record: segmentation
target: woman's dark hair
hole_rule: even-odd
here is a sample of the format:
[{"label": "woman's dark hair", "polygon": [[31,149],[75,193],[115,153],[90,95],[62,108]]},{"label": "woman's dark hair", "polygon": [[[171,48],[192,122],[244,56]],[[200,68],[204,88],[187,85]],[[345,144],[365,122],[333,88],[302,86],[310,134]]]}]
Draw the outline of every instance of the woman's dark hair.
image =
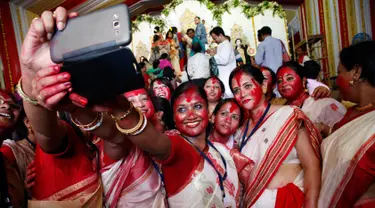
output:
[{"label": "woman's dark hair", "polygon": [[153,86],[156,81],[159,81],[165,85],[170,89],[170,93],[172,94],[174,89],[173,88],[171,83],[167,78],[163,77],[162,78],[158,78],[152,81],[150,85],[149,91],[149,95],[154,96],[152,97],[156,97],[156,96],[153,90]]},{"label": "woman's dark hair", "polygon": [[177,33],[177,27],[172,27],[171,29],[173,34],[176,33]]},{"label": "woman's dark hair", "polygon": [[160,32],[160,27],[159,26],[155,26],[154,29],[154,33],[156,33]]},{"label": "woman's dark hair", "polygon": [[270,72],[272,80],[272,85],[275,85],[277,82],[277,77],[275,72],[271,69],[267,67],[263,67],[263,65],[261,68]]},{"label": "woman's dark hair", "polygon": [[164,98],[158,97],[151,97],[152,102],[155,108],[155,112],[163,111],[162,121],[164,122],[165,126],[165,130],[168,130],[175,129],[175,125],[173,117],[173,113],[172,108],[168,100]]},{"label": "woman's dark hair", "polygon": [[169,30],[166,34],[165,40],[169,39],[168,35],[169,35],[170,32],[172,34],[172,38],[173,38],[173,34],[172,30]]},{"label": "woman's dark hair", "polygon": [[168,58],[168,54],[167,53],[163,53],[162,55],[161,53],[160,59],[167,59]]},{"label": "woman's dark hair", "polygon": [[141,60],[143,57],[143,61],[140,61],[141,63],[145,62],[149,62],[147,58],[145,56],[141,56],[140,59]]},{"label": "woman's dark hair", "polygon": [[210,35],[214,34],[218,36],[221,34],[224,36],[225,36],[225,34],[224,30],[220,27],[216,26],[218,27],[214,27],[210,32]]},{"label": "woman's dark hair", "polygon": [[345,67],[347,71],[351,71],[355,66],[359,66],[362,70],[360,78],[363,80],[367,80],[371,86],[375,87],[375,41],[366,41],[351,46],[343,49],[340,54],[340,60],[341,64]]},{"label": "woman's dark hair", "polygon": [[225,87],[223,82],[216,76],[211,76],[210,78],[206,79],[204,86],[208,80],[215,78],[217,81],[218,79],[219,84],[221,89],[222,95],[225,94]]},{"label": "woman's dark hair", "polygon": [[264,80],[264,76],[260,69],[249,64],[245,64],[238,67],[231,72],[229,79],[229,85],[231,90],[233,91],[232,80],[236,74],[237,74],[241,72],[247,73],[246,74],[251,76],[261,85],[262,85]]},{"label": "woman's dark hair", "polygon": [[200,88],[195,84],[191,82],[184,82],[176,88],[172,94],[171,98],[171,102],[172,110],[174,105],[174,104],[177,98],[183,93],[190,89],[194,89],[204,100],[207,107],[208,106],[208,102],[206,93],[203,88]]},{"label": "woman's dark hair", "polygon": [[163,70],[163,77],[169,80],[170,81],[175,78],[176,74],[175,76],[173,69],[169,66],[166,66]]},{"label": "woman's dark hair", "polygon": [[146,64],[144,62],[140,62],[142,63],[139,63],[139,67],[141,70],[144,66],[145,67]]},{"label": "woman's dark hair", "polygon": [[23,106],[21,103],[21,107],[20,114],[17,121],[16,122],[14,131],[12,137],[13,140],[18,141],[19,141],[28,137],[28,130],[24,122],[24,120],[26,117],[25,110],[24,112]]},{"label": "woman's dark hair", "polygon": [[193,52],[198,53],[202,52],[202,48],[199,42],[195,42],[192,46],[192,48]]},{"label": "woman's dark hair", "polygon": [[155,60],[153,63],[153,68],[155,69],[159,67],[160,61],[159,60]]},{"label": "woman's dark hair", "polygon": [[304,62],[304,69],[305,67],[304,73],[306,78],[313,79],[317,79],[321,70],[321,69],[320,65],[316,62],[312,60]]},{"label": "woman's dark hair", "polygon": [[239,126],[241,126],[244,119],[243,120],[244,116],[244,112],[242,107],[238,104],[234,98],[227,98],[225,99],[221,99],[216,106],[213,112],[213,115],[217,116],[216,115],[220,109],[223,105],[229,102],[233,102],[234,103],[239,107],[240,111],[240,121]]},{"label": "woman's dark hair", "polygon": [[290,61],[285,63],[280,67],[278,68],[280,69],[278,69],[276,74],[278,74],[281,69],[285,67],[287,67],[291,69],[302,79],[307,75],[305,75],[305,71],[304,67],[297,63],[298,62],[292,61]]},{"label": "woman's dark hair", "polygon": [[155,42],[159,40],[160,39],[159,35],[154,35],[153,38],[153,42]]}]

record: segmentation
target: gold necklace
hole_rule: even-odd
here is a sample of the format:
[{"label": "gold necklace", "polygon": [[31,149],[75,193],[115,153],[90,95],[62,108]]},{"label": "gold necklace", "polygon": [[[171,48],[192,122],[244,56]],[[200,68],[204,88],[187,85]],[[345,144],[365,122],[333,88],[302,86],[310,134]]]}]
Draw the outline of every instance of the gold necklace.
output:
[{"label": "gold necklace", "polygon": [[361,107],[358,106],[354,108],[356,109],[356,110],[360,112],[366,111],[374,107],[374,102],[372,102],[366,105]]}]

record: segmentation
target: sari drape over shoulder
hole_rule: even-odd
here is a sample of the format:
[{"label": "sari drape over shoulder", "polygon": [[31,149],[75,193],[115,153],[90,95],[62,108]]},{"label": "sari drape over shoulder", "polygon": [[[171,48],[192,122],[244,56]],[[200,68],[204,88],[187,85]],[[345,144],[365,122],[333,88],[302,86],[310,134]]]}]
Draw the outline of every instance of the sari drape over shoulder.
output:
[{"label": "sari drape over shoulder", "polygon": [[375,115],[375,111],[371,111],[346,123],[323,141],[321,149],[323,160],[322,184],[319,201],[319,207],[368,207],[372,207],[375,203]]},{"label": "sari drape over shoulder", "polygon": [[[138,147],[133,146],[126,158],[123,158],[110,164],[105,164],[101,169],[101,173],[106,201],[106,207],[110,208],[121,207],[131,207],[154,208],[161,208],[165,207],[164,197],[161,191],[161,181],[157,172],[151,163],[150,158],[142,151]],[[101,145],[99,145],[101,159],[101,163],[106,160],[106,156]]]},{"label": "sari drape over shoulder", "polygon": [[[318,158],[320,158],[320,149],[321,137],[318,131],[313,124],[302,112],[298,107],[284,106],[268,116],[258,129],[245,145],[241,152],[255,162],[255,166],[251,175],[249,188],[246,189],[244,195],[244,203],[245,207],[251,207],[257,203],[262,204],[255,207],[274,207],[276,202],[276,195],[278,195],[278,200],[282,200],[276,190],[270,190],[266,189],[268,185],[278,171],[280,166],[285,163],[300,163],[296,153],[295,145],[298,139],[298,133],[301,126],[304,126],[308,132],[311,144]],[[279,189],[286,196],[285,191],[292,193],[295,188],[303,192],[303,172],[302,170],[293,183]],[[302,199],[295,199],[295,204]],[[298,192],[296,196],[302,196]],[[243,131],[241,134],[242,139]]]}]

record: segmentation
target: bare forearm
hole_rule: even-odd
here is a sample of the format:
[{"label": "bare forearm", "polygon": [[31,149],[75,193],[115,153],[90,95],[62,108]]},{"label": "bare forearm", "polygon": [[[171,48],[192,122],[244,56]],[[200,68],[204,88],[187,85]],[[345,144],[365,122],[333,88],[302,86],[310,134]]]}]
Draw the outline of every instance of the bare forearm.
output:
[{"label": "bare forearm", "polygon": [[317,202],[319,197],[321,180],[321,169],[319,168],[310,169],[312,168],[308,169],[305,169],[304,181],[305,199],[305,206],[303,207],[310,208],[316,208],[317,206]]},{"label": "bare forearm", "polygon": [[[138,135],[134,136],[130,135],[128,137],[131,141],[143,150],[149,153],[154,156],[158,159],[162,160],[168,158],[170,154],[171,150],[171,143],[169,138],[165,135],[156,130],[149,121],[143,132]],[[132,128],[137,125],[140,119],[138,112],[134,110],[124,119],[118,121],[119,126],[124,129],[128,129]],[[117,117],[122,116],[128,109],[117,109],[112,113]],[[124,106],[123,104],[118,106]]]},{"label": "bare forearm", "polygon": [[[30,122],[34,132],[36,133],[36,138],[39,144],[45,152],[53,152],[61,147],[63,143],[62,138],[66,137],[66,132],[64,128],[58,120],[56,111],[51,111],[40,106],[36,106],[25,101],[23,102],[24,106],[25,112]],[[33,99],[36,99],[32,96],[31,81],[32,80],[24,78],[22,81],[22,87],[25,94]]]}]

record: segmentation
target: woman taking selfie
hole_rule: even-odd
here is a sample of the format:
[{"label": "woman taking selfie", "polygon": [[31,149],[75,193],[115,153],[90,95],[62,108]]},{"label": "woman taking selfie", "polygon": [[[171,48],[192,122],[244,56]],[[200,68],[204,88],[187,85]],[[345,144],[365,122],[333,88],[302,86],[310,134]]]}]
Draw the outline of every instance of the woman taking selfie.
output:
[{"label": "woman taking selfie", "polygon": [[[35,164],[36,174],[34,180],[35,184],[32,189],[32,199],[28,203],[28,207],[103,207],[103,191],[102,180],[98,173],[99,164],[95,148],[89,148],[86,144],[88,140],[79,137],[68,124],[57,118],[57,110],[70,112],[72,119],[80,128],[106,140],[103,146],[105,152],[112,159],[130,161],[137,159],[137,163],[131,163],[136,169],[126,166],[115,173],[119,177],[108,176],[113,180],[124,184],[112,183],[103,177],[106,201],[106,206],[111,207],[117,206],[117,202],[121,202],[120,197],[125,197],[127,202],[132,202],[142,200],[144,207],[151,207],[155,203],[155,208],[163,204],[163,197],[157,197],[160,193],[160,181],[156,172],[146,174],[145,184],[154,174],[153,189],[148,188],[144,198],[139,198],[140,193],[144,193],[142,189],[142,183],[133,184],[134,180],[125,180],[124,176],[128,175],[140,178],[144,166],[148,170],[154,170],[149,161],[145,160],[140,151],[132,148],[131,143],[123,138],[113,125],[113,119],[100,113],[93,113],[91,109],[77,108],[77,106],[84,106],[88,103],[86,99],[74,94],[69,95],[76,105],[62,99],[71,91],[70,75],[66,72],[60,73],[60,67],[54,65],[50,57],[49,44],[47,37],[48,31],[53,31],[55,24],[59,30],[63,30],[69,15],[64,8],[58,7],[54,13],[47,11],[43,13],[41,19],[34,19],[27,35],[23,43],[21,54],[22,74],[18,90],[24,101],[24,108],[34,132],[37,142],[35,157]],[[134,192],[128,192],[126,184],[131,185]],[[135,175],[131,174],[133,170],[137,170]],[[73,13],[69,17],[78,16]],[[122,194],[123,188],[127,194]],[[134,185],[140,185],[134,189]],[[158,205],[157,199],[161,199]],[[115,163],[109,165],[119,165]]]},{"label": "woman taking selfie", "polygon": [[317,100],[310,96],[307,90],[306,85],[307,82],[304,73],[305,69],[299,64],[295,62],[288,62],[279,68],[277,75],[278,89],[282,97],[288,100],[287,104],[293,105],[299,107],[318,128],[325,137],[329,135],[332,131],[333,126],[342,119],[346,112],[346,108],[339,102],[332,98],[325,98]]},{"label": "woman taking selfie", "polygon": [[[287,106],[279,106],[271,105],[266,99],[264,93],[267,91],[262,89],[264,77],[261,71],[257,68],[247,65],[236,68],[230,75],[230,86],[237,102],[241,105],[243,109],[249,112],[250,117],[246,122],[240,133],[239,142],[240,151],[255,162],[255,166],[250,179],[250,188],[245,191],[244,198],[247,203],[245,207],[317,207],[317,200],[319,196],[320,184],[320,158],[319,147],[321,138],[311,122],[298,108]],[[291,194],[295,196],[291,201],[286,200]]]},{"label": "woman taking selfie", "polygon": [[323,160],[322,185],[319,201],[319,207],[375,207],[375,202],[375,118],[375,41],[368,41],[343,49],[340,55],[340,62],[338,68],[337,84],[340,92],[341,98],[354,103],[358,103],[358,105],[348,109],[342,121],[335,126],[337,130],[330,136],[323,141],[321,149]]},{"label": "woman taking selfie", "polygon": [[242,108],[236,103],[234,99],[225,99],[220,101],[219,102],[214,111],[212,116],[213,124],[213,129],[209,136],[209,140],[220,143],[227,146],[230,149],[237,147],[237,143],[234,139],[233,135],[237,130],[240,125],[243,118]]}]

